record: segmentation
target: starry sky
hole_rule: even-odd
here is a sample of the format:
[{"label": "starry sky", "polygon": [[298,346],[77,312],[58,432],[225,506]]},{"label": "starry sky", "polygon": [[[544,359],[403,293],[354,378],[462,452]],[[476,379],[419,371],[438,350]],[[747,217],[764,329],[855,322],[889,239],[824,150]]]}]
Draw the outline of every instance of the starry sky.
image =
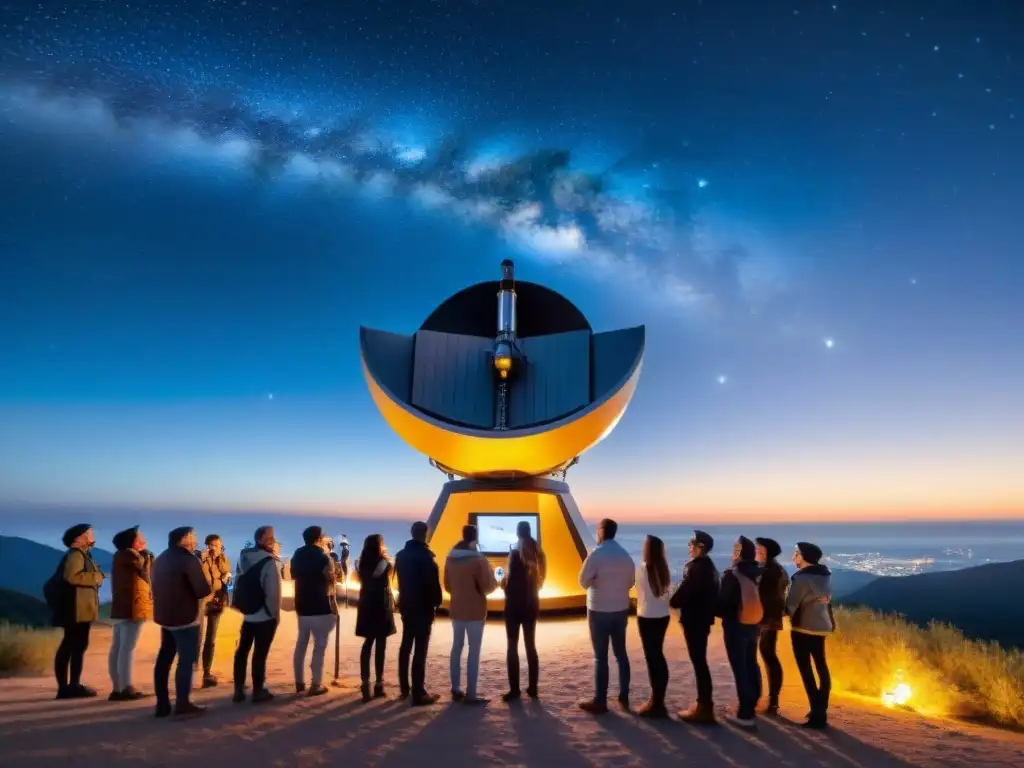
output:
[{"label": "starry sky", "polygon": [[429,0],[355,2],[0,0],[0,506],[15,511],[32,504],[423,516],[444,479],[384,425],[366,392],[358,362],[358,325],[411,333],[443,298],[468,284],[497,277],[500,260],[514,257],[519,278],[544,283],[573,299],[598,331],[645,322],[649,340],[640,388],[620,426],[569,474],[585,517],[810,520],[1024,517],[1024,230],[1024,8],[1014,0],[857,2]]}]

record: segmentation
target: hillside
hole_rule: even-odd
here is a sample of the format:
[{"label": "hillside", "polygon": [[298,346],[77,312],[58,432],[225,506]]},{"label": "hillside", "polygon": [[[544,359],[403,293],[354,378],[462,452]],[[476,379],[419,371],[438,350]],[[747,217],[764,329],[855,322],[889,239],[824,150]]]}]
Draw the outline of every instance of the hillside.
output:
[{"label": "hillside", "polygon": [[994,641],[1010,647],[1024,647],[1024,623],[1022,619],[1021,596],[1024,592],[1024,559],[1007,563],[993,563],[961,570],[899,577],[881,577],[837,601],[843,604],[865,606],[879,611],[900,613],[914,623],[925,624],[933,620],[953,624],[971,638]]},{"label": "hillside", "polygon": [[38,627],[49,626],[51,621],[51,613],[47,605],[41,600],[32,596],[8,589],[0,588],[0,623],[5,622],[16,625]]},{"label": "hillside", "polygon": [[[0,587],[41,599],[43,586],[55,570],[63,555],[63,551],[28,539],[17,537],[0,536],[0,563],[4,564],[0,572]],[[92,551],[96,564],[106,573],[110,574],[113,553],[97,548]]]},{"label": "hillside", "polygon": [[850,569],[831,568],[831,585],[834,598],[839,601],[844,598],[878,579],[876,575],[869,572]]}]

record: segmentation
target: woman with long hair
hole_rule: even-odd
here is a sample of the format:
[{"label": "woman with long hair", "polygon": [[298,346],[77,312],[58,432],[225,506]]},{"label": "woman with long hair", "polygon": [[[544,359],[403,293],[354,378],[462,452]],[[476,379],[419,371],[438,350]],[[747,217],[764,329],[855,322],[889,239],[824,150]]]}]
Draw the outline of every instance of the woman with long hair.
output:
[{"label": "woman with long hair", "polygon": [[637,602],[637,622],[651,686],[651,698],[636,711],[639,716],[650,718],[668,718],[665,700],[670,671],[663,650],[664,639],[670,619],[670,573],[663,541],[656,536],[648,535],[643,543],[642,558],[636,574]]},{"label": "woman with long hair", "polygon": [[[363,703],[385,696],[383,677],[387,638],[397,632],[394,617],[394,599],[391,587],[392,564],[388,558],[383,538],[379,533],[366,536],[362,552],[355,564],[360,583],[355,634],[364,639],[360,656],[361,690]],[[372,693],[370,687],[370,655],[375,649],[375,683]]]},{"label": "woman with long hair", "polygon": [[546,576],[546,559],[536,540],[532,536],[529,522],[523,520],[517,527],[517,547],[510,553],[501,585],[505,595],[505,619],[507,639],[507,667],[510,689],[501,697],[507,702],[519,699],[521,695],[518,647],[521,631],[525,645],[528,667],[528,680],[527,695],[535,700],[538,696],[539,662],[535,640],[536,625],[539,614],[539,593]]}]

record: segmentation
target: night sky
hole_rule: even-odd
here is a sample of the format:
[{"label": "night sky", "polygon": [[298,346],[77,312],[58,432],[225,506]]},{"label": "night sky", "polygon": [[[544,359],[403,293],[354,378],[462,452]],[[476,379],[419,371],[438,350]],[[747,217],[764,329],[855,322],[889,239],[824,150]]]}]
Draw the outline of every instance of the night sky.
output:
[{"label": "night sky", "polygon": [[501,258],[516,258],[519,278],[545,283],[579,304],[597,330],[647,323],[648,348],[638,394],[617,429],[569,474],[584,515],[639,519],[683,515],[829,520],[931,516],[1024,517],[1024,9],[1016,0],[831,2],[745,0],[296,2],[35,2],[0,0],[0,504],[52,504],[426,514],[444,478],[384,425],[365,390],[358,359],[358,325],[410,333],[443,298],[467,284],[497,277]]}]

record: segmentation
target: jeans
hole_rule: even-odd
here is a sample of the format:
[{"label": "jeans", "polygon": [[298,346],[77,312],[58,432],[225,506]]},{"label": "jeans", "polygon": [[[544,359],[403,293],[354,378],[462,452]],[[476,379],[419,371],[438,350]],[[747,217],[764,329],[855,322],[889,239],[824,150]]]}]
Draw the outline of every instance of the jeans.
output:
[{"label": "jeans", "polygon": [[481,620],[477,621],[464,621],[452,620],[454,638],[450,658],[450,667],[451,689],[453,693],[461,691],[461,661],[464,644],[467,637],[469,646],[467,664],[467,697],[472,698],[476,697],[476,691],[481,648],[485,622]]},{"label": "jeans", "polygon": [[518,648],[521,629],[526,652],[528,670],[528,692],[535,693],[538,687],[539,671],[539,661],[535,642],[537,619],[537,615],[525,616],[518,616],[506,614],[505,621],[507,640],[507,667],[510,691],[514,693],[520,693],[520,669]]},{"label": "jeans", "polygon": [[777,705],[778,703],[783,681],[783,671],[777,653],[778,630],[762,629],[760,634],[759,647],[760,653],[765,665],[768,680],[769,700],[769,705]]},{"label": "jeans", "polygon": [[313,647],[311,663],[311,685],[315,687],[322,685],[324,661],[327,646],[331,633],[335,630],[336,618],[333,614],[311,616],[298,616],[298,636],[293,656],[293,662],[296,685],[304,683],[304,666],[309,640],[312,635]]},{"label": "jeans", "polygon": [[365,638],[360,653],[360,671],[362,684],[368,685],[370,680],[370,660],[371,654],[375,649],[374,660],[375,683],[382,686],[386,656],[387,634],[376,638]]},{"label": "jeans", "polygon": [[694,672],[697,690],[697,704],[709,708],[713,703],[713,683],[707,659],[707,649],[710,630],[710,625],[703,624],[697,625],[684,623],[682,627],[689,657]]},{"label": "jeans", "polygon": [[637,622],[651,686],[651,701],[653,705],[660,707],[664,706],[669,678],[669,668],[664,653],[664,640],[670,619],[669,616],[658,618],[637,617]]},{"label": "jeans", "polygon": [[[815,635],[792,631],[791,636],[794,655],[809,701],[812,718],[825,720],[829,703],[831,684],[830,672],[827,664],[825,652],[825,636]],[[817,673],[817,682],[812,667],[812,661]]]},{"label": "jeans", "polygon": [[610,642],[618,666],[619,676],[619,697],[628,697],[630,682],[630,667],[626,647],[626,634],[628,619],[628,611],[606,612],[588,611],[588,622],[595,658],[595,703],[606,704],[609,681],[608,647]]},{"label": "jeans", "polygon": [[215,653],[217,634],[222,614],[218,611],[204,616],[201,621],[201,657],[202,669],[204,676],[210,676]]},{"label": "jeans", "polygon": [[113,628],[113,636],[108,658],[108,669],[114,692],[122,692],[132,687],[132,670],[134,653],[139,637],[143,622],[139,621],[123,620],[116,623]]},{"label": "jeans", "polygon": [[271,619],[258,622],[243,621],[239,643],[234,659],[234,686],[236,691],[244,691],[249,655],[252,650],[252,684],[254,692],[264,689],[266,676],[266,662],[278,625],[278,619]]},{"label": "jeans", "polygon": [[757,650],[760,628],[756,625],[747,625],[731,622],[723,625],[724,640],[728,658],[735,680],[738,702],[737,718],[752,719],[755,714],[756,705],[761,695],[762,682],[760,669],[757,660]]},{"label": "jeans", "polygon": [[[403,628],[398,660],[400,692],[404,695],[411,694],[414,700],[426,696],[425,681],[425,667],[432,627],[432,623],[412,619],[407,621],[403,617]],[[412,653],[412,684],[410,689],[409,677],[410,653]]]},{"label": "jeans", "polygon": [[88,647],[91,624],[87,622],[81,622],[64,626],[62,639],[55,654],[55,674],[59,691],[63,691],[80,686],[84,660],[84,655]]},{"label": "jeans", "polygon": [[170,708],[169,685],[170,668],[176,657],[178,661],[175,674],[175,708],[180,711],[189,703],[193,680],[194,666],[198,648],[199,625],[172,630],[161,628],[161,642],[154,668],[154,691],[157,698],[157,710]]}]

